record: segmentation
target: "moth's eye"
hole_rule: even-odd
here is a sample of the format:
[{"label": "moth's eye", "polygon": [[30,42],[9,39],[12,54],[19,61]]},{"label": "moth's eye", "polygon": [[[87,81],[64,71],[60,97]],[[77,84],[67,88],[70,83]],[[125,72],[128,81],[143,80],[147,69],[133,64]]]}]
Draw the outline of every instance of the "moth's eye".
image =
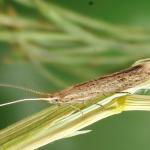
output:
[{"label": "moth's eye", "polygon": [[53,104],[58,103],[59,103],[60,99],[56,97],[57,98],[53,98],[48,101]]}]

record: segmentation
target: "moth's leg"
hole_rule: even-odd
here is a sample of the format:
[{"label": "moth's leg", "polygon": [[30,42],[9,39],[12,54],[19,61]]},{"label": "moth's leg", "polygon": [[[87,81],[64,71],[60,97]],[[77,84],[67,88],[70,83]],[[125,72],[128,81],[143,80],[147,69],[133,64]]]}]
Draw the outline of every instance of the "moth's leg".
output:
[{"label": "moth's leg", "polygon": [[72,107],[75,111],[80,112],[83,117],[83,113],[80,108],[77,107],[70,103],[54,103],[59,107],[65,104],[67,106]]},{"label": "moth's leg", "polygon": [[63,103],[59,103],[57,102],[53,104],[57,105],[56,106],[60,107],[62,104]]},{"label": "moth's leg", "polygon": [[76,110],[76,111],[81,113],[82,117],[83,115],[83,113],[81,109],[77,107],[72,104],[69,104],[69,106]]},{"label": "moth's leg", "polygon": [[57,108],[61,107],[62,105],[62,103],[57,103],[53,104],[58,107]]},{"label": "moth's leg", "polygon": [[103,104],[95,103],[95,105],[99,105],[98,106],[103,108],[105,106],[101,105]]},{"label": "moth's leg", "polygon": [[108,94],[107,96],[105,92],[104,92],[101,94],[105,97],[108,97]]},{"label": "moth's leg", "polygon": [[119,91],[121,92],[116,92],[113,94],[117,93],[115,94],[121,94],[119,93],[126,94],[130,94],[132,93],[128,92],[123,91],[125,92],[121,91],[123,92]]},{"label": "moth's leg", "polygon": [[128,95],[132,94],[130,92],[120,91],[121,92],[108,93],[105,92],[101,94],[105,97],[108,97],[114,94],[118,94],[120,93],[124,94],[122,93],[126,94],[130,94]]},{"label": "moth's leg", "polygon": [[98,105],[101,110],[101,107],[103,111],[104,110],[107,108],[103,105],[98,103],[95,103],[95,105]]},{"label": "moth's leg", "polygon": [[102,97],[103,95],[105,99],[106,98],[110,96],[111,96],[112,93],[106,92],[102,92]]}]

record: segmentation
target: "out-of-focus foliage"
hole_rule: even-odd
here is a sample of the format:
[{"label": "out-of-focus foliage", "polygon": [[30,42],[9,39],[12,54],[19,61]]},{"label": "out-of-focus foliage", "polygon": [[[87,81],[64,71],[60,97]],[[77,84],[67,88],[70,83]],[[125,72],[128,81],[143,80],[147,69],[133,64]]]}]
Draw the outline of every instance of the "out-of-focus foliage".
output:
[{"label": "out-of-focus foliage", "polygon": [[[53,4],[49,1],[34,0],[32,1],[16,0],[18,1],[5,2],[1,5],[2,9],[0,17],[1,30],[0,31],[0,40],[4,45],[8,47],[8,52],[4,54],[2,61],[10,63],[13,62],[20,62],[24,61],[31,62],[36,66],[40,73],[57,86],[63,87],[67,84],[65,80],[59,77],[57,70],[65,72],[70,73],[72,77],[75,76],[85,78],[93,77],[95,70],[103,65],[121,65],[136,59],[140,59],[149,55],[150,41],[149,29],[137,27],[121,26],[108,23],[83,16],[72,11]],[[47,63],[47,67],[53,65],[56,70],[54,72],[45,68]]]},{"label": "out-of-focus foliage", "polygon": [[[50,91],[58,90],[75,83],[93,78],[99,75],[115,71],[139,59],[150,57],[150,42],[149,15],[150,17],[149,1],[129,0],[122,2],[117,0],[103,1],[96,0],[92,1],[82,0],[84,1],[74,0],[70,1],[62,0],[53,1],[47,0],[1,0],[0,5],[0,82],[5,83],[17,84],[28,87],[52,92]],[[142,139],[149,130],[140,131],[137,129],[141,129],[140,125],[134,129],[134,136],[129,138],[129,136],[126,131],[123,131],[123,125],[129,124],[126,130],[133,131],[130,127],[134,124],[131,116],[118,119],[116,122],[112,119],[103,123],[97,125],[100,133],[92,133],[94,134],[92,138],[93,145],[100,143],[101,148],[107,150],[112,150],[112,146],[118,146],[118,149],[129,149],[129,147],[122,147],[123,141],[127,140],[129,144],[133,139],[134,143],[130,148],[133,149],[141,149],[141,145],[148,145],[143,149],[149,149],[150,147],[145,139],[140,141],[137,137]],[[24,104],[0,109],[1,128],[6,126],[33,112],[37,111],[46,106],[43,104],[37,104],[32,103],[28,104]],[[58,149],[63,146],[64,149],[78,149],[81,144],[83,149],[91,149],[86,141],[91,139],[89,134],[89,139],[85,136],[77,137],[71,140],[65,140],[57,145],[53,144],[49,148]],[[28,95],[26,93],[16,90],[3,89],[1,92],[1,100],[21,98]],[[148,127],[149,120],[147,126],[139,121],[138,116],[142,120],[144,115],[139,114],[133,116],[138,125],[140,122],[143,128]],[[115,126],[112,132],[109,131],[110,126]],[[116,139],[121,141],[115,143],[115,139]],[[146,134],[147,140],[150,134]],[[105,144],[106,141],[111,144]],[[78,143],[81,138],[82,142]],[[88,18],[86,15],[92,16]],[[103,129],[99,127],[103,125]],[[119,130],[118,135],[115,134]]]}]

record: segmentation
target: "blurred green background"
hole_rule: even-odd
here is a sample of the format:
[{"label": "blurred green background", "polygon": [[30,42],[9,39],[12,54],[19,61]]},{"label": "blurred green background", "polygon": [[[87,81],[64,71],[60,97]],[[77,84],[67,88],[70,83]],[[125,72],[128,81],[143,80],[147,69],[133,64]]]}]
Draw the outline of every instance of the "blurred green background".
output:
[{"label": "blurred green background", "polygon": [[[117,71],[129,66],[136,60],[150,57],[150,5],[150,1],[146,0],[128,0],[124,1],[114,0],[61,0],[49,0],[45,1],[39,0],[0,0],[0,83],[19,85],[41,91],[48,92],[53,92],[59,90],[76,83],[94,78],[98,76]],[[77,150],[75,149],[86,150],[96,149],[103,150],[150,150],[150,112],[126,112],[119,115],[113,116],[96,123],[87,128],[94,130],[90,133],[54,142],[39,149],[42,150],[56,150],[60,149],[65,150]],[[43,109],[50,105],[43,102],[28,102],[26,103],[18,104],[0,108],[0,127],[1,129],[19,120]],[[0,103],[11,101],[23,98],[33,97],[36,96],[24,91],[8,88],[0,87]]]}]

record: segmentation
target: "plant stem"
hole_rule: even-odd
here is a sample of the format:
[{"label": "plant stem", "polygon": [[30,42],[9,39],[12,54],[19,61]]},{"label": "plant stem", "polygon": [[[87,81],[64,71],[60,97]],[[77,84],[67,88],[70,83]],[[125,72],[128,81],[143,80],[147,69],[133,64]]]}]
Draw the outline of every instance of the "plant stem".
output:
[{"label": "plant stem", "polygon": [[88,132],[89,131],[78,131],[81,129],[92,124],[97,121],[112,115],[120,113],[123,111],[140,110],[145,110],[150,111],[150,96],[130,95],[122,93],[119,93],[120,95],[116,94],[106,98],[101,101],[97,101],[99,103],[106,101],[102,108],[98,105],[89,103],[85,105],[77,104],[72,107],[70,105],[56,106],[52,106],[32,116],[6,128],[6,129],[1,130],[0,135],[0,145],[1,145],[0,149],[11,150],[11,149],[20,150],[20,149],[25,150],[35,149],[52,142],[56,141],[56,140],[76,135],[81,134]]}]

